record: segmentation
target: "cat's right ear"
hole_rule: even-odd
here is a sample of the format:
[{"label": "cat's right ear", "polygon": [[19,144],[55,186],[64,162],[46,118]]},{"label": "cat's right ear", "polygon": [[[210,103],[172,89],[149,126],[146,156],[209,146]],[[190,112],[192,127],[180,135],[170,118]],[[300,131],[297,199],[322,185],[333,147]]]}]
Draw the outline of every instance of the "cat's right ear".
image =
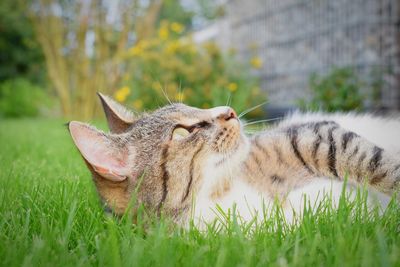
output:
[{"label": "cat's right ear", "polygon": [[129,165],[134,159],[129,153],[129,151],[126,146],[121,146],[119,143],[123,142],[115,136],[105,134],[86,124],[74,121],[73,121],[68,124],[68,126],[70,133],[75,144],[92,172],[94,172],[104,178],[114,182],[120,182],[132,176],[131,169]]},{"label": "cat's right ear", "polygon": [[122,133],[126,131],[129,127],[135,120],[134,114],[123,106],[115,101],[111,98],[98,92],[98,95],[101,101],[108,123],[111,133]]}]

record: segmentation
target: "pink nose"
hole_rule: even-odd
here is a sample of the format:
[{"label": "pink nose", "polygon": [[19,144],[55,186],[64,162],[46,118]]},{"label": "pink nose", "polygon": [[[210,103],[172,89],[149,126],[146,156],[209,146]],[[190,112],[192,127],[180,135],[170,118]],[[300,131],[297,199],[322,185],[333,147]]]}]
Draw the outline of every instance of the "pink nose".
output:
[{"label": "pink nose", "polygon": [[237,115],[235,111],[231,108],[227,108],[224,112],[217,116],[217,119],[222,119],[226,121],[228,121],[228,120],[237,118]]}]

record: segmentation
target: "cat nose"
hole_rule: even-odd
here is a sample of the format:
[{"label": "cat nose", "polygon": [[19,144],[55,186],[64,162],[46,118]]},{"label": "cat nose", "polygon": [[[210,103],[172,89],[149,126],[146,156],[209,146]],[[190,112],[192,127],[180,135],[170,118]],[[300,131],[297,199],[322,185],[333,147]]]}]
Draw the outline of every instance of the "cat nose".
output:
[{"label": "cat nose", "polygon": [[217,119],[219,119],[227,121],[231,119],[233,119],[237,118],[236,112],[231,108],[227,109],[224,113],[221,113],[218,117],[217,115]]},{"label": "cat nose", "polygon": [[231,119],[237,119],[237,115],[235,111],[230,107],[226,106],[221,106],[223,107],[218,107],[210,109],[211,113],[212,113],[212,117],[218,119],[227,121]]}]

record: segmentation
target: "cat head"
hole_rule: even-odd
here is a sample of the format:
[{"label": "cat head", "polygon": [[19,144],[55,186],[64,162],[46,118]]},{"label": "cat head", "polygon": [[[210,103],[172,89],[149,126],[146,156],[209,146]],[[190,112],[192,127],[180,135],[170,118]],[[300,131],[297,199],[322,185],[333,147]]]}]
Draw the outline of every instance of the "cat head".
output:
[{"label": "cat head", "polygon": [[149,208],[158,212],[161,210],[175,216],[189,211],[193,197],[203,186],[206,170],[211,168],[217,172],[226,168],[227,164],[231,166],[238,165],[247,143],[246,137],[242,133],[240,122],[234,110],[226,106],[207,109],[200,109],[179,103],[172,104],[158,109],[151,113],[135,114],[125,108],[107,96],[99,94],[108,122],[111,133],[102,132],[87,124],[74,121],[69,123],[69,129],[73,140],[92,174],[99,194],[104,203],[117,214],[121,214],[125,211],[134,191],[138,202]]}]

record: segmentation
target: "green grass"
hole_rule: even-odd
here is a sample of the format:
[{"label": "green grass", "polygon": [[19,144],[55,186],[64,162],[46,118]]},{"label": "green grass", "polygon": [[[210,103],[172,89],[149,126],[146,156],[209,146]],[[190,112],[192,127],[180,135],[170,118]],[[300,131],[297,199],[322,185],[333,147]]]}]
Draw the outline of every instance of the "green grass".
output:
[{"label": "green grass", "polygon": [[393,204],[382,217],[366,212],[360,201],[352,205],[342,204],[338,211],[321,209],[317,214],[306,213],[303,222],[297,227],[285,227],[277,215],[266,221],[265,225],[251,228],[240,227],[233,218],[222,231],[217,231],[211,227],[209,231],[200,232],[195,229],[184,231],[171,226],[167,221],[154,222],[145,230],[140,226],[133,225],[127,220],[118,220],[104,215],[88,172],[72,143],[62,121],[38,120],[0,120],[0,262],[2,266],[172,266],[180,265],[195,266],[400,266],[400,209],[398,204]]}]

